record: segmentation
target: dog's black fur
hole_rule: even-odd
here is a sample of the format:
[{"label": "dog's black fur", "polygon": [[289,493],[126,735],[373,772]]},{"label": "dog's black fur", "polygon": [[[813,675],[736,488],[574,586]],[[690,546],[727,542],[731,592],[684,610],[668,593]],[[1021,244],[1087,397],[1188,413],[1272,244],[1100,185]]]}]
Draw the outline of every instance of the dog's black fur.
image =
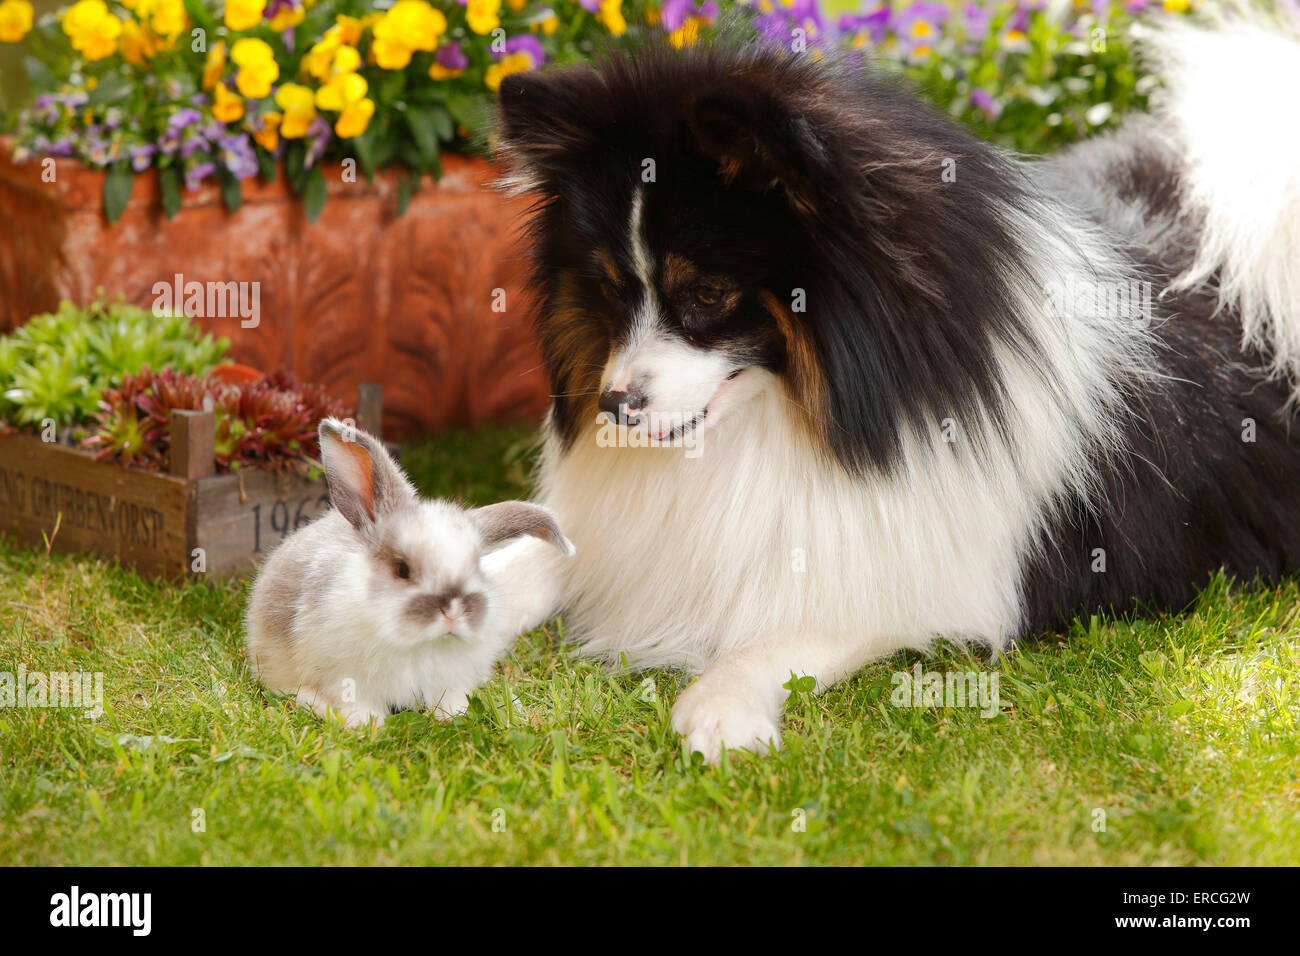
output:
[{"label": "dog's black fur", "polygon": [[[735,285],[740,299],[721,321],[695,320],[685,304],[678,335],[781,375],[828,458],[856,478],[899,469],[903,434],[961,409],[982,408],[993,434],[1016,440],[994,351],[1004,347],[1038,362],[1042,346],[1013,302],[1019,289],[1038,281],[1028,266],[1033,241],[1008,221],[1008,209],[1027,217],[1072,216],[1094,222],[1131,274],[1151,280],[1157,293],[1143,368],[1102,369],[1125,399],[1114,413],[1122,440],[1088,449],[1096,473],[1089,492],[1065,487],[1022,573],[1023,635],[1041,632],[1078,613],[1185,605],[1220,567],[1242,582],[1294,571],[1300,556],[1300,443],[1291,437],[1290,384],[1261,374],[1268,356],[1242,351],[1239,320],[1219,308],[1212,287],[1159,295],[1192,258],[1199,225],[1184,200],[1177,150],[1138,121],[1122,134],[1029,166],[972,137],[902,88],[864,68],[725,43],[682,52],[660,49],[552,73],[513,75],[502,83],[500,133],[504,154],[539,201],[531,227],[542,349],[555,394],[551,423],[571,443],[594,405],[602,363],[628,330],[616,277],[633,269],[625,238],[627,208],[650,160],[655,173],[644,211],[648,241]],[[780,316],[769,303],[789,300],[792,290],[805,290],[808,311]],[[1132,230],[1132,210],[1157,229]],[[1092,567],[1095,548],[1105,551],[1105,573]],[[941,176],[945,159],[955,162],[955,180]],[[602,249],[613,261],[605,270],[593,256]],[[1242,438],[1253,421],[1254,442]]]}]

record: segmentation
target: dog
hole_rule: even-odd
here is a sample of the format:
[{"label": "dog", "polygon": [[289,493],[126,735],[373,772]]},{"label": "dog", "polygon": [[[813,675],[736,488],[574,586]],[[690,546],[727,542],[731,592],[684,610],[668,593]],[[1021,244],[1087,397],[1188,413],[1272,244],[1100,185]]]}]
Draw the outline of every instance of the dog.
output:
[{"label": "dog", "polygon": [[571,535],[578,556],[565,562],[537,542],[517,543],[488,558],[518,632],[559,615],[585,654],[636,667],[675,667],[700,676],[673,705],[670,720],[688,748],[715,762],[725,748],[763,752],[780,745],[780,720],[791,676],[813,676],[820,691],[882,656],[943,641],[1001,652],[1089,613],[1184,607],[1220,568],[1240,582],[1278,579],[1300,561],[1300,442],[1291,436],[1300,370],[1300,128],[1288,119],[1300,81],[1300,42],[1276,28],[1245,22],[1211,31],[1187,26],[1150,31],[1144,53],[1167,81],[1151,112],[1049,159],[1023,160],[972,137],[895,82],[851,61],[724,41],[682,50],[654,49],[502,81],[497,132],[506,188],[534,198],[528,225],[540,346],[553,391],[540,466],[539,497]]}]

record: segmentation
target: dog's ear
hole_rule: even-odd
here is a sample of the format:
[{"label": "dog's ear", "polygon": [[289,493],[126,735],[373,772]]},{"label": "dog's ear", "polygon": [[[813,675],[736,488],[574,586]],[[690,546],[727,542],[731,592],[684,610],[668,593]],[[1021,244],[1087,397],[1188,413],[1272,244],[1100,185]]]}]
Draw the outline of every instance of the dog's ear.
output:
[{"label": "dog's ear", "polygon": [[499,91],[496,128],[498,157],[507,169],[506,184],[515,191],[524,192],[547,189],[556,174],[571,165],[575,155],[585,153],[595,145],[589,113],[591,103],[600,101],[600,76],[587,65],[544,72],[531,71],[513,74],[503,79]]},{"label": "dog's ear", "polygon": [[794,207],[807,213],[816,209],[819,186],[830,178],[833,153],[825,137],[808,113],[793,111],[788,100],[757,84],[735,83],[730,88],[702,93],[690,107],[687,124],[699,152],[717,162],[719,175],[727,184],[762,192],[782,188]]}]

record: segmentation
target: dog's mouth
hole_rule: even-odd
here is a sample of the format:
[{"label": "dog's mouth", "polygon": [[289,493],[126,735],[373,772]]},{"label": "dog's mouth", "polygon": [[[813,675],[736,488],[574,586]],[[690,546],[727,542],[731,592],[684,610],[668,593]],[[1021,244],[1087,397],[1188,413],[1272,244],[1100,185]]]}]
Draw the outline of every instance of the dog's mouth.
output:
[{"label": "dog's mouth", "polygon": [[729,384],[733,381],[744,371],[744,367],[739,367],[729,373],[718,386],[713,395],[703,409],[689,419],[678,424],[666,432],[653,436],[656,442],[664,444],[670,444],[681,440],[691,433],[707,419],[711,409],[715,407],[719,399],[729,388]]}]

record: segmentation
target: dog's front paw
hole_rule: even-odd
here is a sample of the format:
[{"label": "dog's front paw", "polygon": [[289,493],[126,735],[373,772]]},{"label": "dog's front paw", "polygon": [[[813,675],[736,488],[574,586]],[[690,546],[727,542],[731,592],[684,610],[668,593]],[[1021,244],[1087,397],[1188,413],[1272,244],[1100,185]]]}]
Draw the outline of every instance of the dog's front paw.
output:
[{"label": "dog's front paw", "polygon": [[707,676],[700,679],[683,693],[672,708],[671,725],[683,738],[689,750],[702,753],[707,763],[714,764],[719,761],[724,747],[730,750],[747,750],[761,755],[781,746],[779,712],[773,713],[769,702],[759,696],[730,688],[715,687]]}]

